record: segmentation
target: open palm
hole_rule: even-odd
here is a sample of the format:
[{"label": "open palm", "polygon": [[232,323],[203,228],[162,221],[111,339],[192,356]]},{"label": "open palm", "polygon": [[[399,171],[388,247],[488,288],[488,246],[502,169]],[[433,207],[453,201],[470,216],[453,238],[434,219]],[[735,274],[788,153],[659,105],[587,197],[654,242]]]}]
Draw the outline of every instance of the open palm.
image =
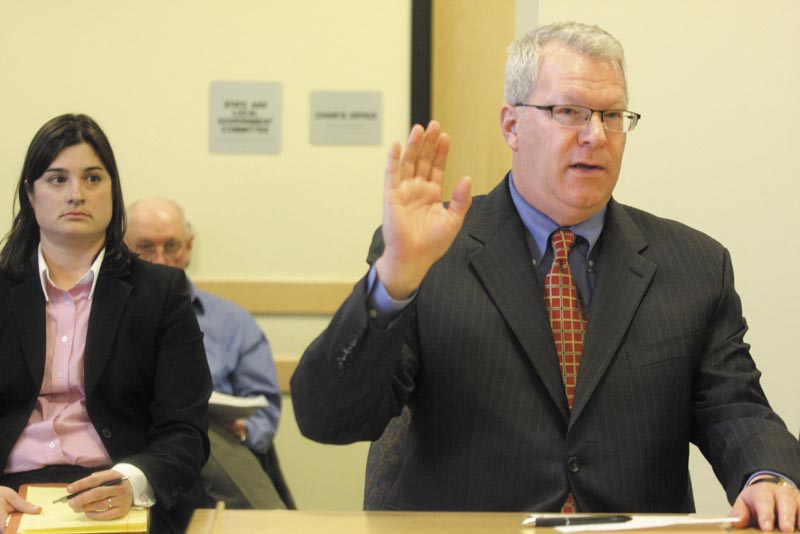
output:
[{"label": "open palm", "polygon": [[383,235],[386,249],[376,265],[379,277],[389,293],[396,298],[405,298],[416,290],[430,267],[448,250],[461,227],[466,213],[471,203],[471,183],[468,177],[461,178],[454,191],[452,200],[447,207],[442,203],[442,185],[449,148],[449,137],[442,132],[438,123],[432,120],[427,129],[417,125],[413,126],[402,156],[400,144],[395,142],[390,151],[387,165],[384,198]]}]

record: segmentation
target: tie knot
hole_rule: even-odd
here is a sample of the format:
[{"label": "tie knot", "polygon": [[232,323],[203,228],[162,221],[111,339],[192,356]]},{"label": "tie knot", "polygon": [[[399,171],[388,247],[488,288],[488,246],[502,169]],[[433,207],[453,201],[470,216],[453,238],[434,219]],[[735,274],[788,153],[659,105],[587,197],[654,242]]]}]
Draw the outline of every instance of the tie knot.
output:
[{"label": "tie knot", "polygon": [[575,236],[572,231],[565,229],[557,229],[551,236],[551,240],[555,257],[557,259],[565,259],[568,257],[568,253],[574,242]]}]

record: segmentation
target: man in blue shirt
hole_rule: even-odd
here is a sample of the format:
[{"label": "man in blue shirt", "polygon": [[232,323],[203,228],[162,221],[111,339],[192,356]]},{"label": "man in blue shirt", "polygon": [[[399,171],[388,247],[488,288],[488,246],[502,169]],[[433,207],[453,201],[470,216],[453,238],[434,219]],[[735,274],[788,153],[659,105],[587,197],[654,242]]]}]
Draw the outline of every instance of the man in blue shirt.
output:
[{"label": "man in blue shirt", "polygon": [[[271,351],[267,339],[248,311],[232,302],[197,288],[190,282],[193,304],[200,327],[204,334],[204,343],[215,391],[239,397],[265,395],[269,404],[248,418],[225,422],[212,422],[208,432],[212,446],[211,456],[202,474],[205,487],[210,496],[216,500],[224,500],[229,508],[284,508],[283,503],[259,461],[270,449],[279,421],[281,398]],[[153,198],[138,201],[129,207],[126,244],[147,261],[185,269],[189,266],[194,236],[180,206],[169,199]]]}]

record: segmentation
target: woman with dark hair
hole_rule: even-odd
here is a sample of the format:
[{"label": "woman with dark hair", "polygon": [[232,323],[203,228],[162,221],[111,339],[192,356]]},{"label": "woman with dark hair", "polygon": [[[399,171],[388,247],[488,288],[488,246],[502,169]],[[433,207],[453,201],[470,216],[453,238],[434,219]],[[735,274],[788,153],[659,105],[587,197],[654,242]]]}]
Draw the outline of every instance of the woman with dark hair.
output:
[{"label": "woman with dark hair", "polygon": [[[69,493],[90,489],[68,501],[73,509],[97,520],[123,517],[132,506],[153,506],[150,532],[180,532],[185,527],[194,505],[205,504],[197,479],[209,453],[207,433],[207,401],[212,388],[200,331],[191,307],[184,271],[148,263],[137,258],[124,244],[125,211],[118,171],[111,146],[101,128],[86,115],[62,115],[51,120],[37,132],[28,150],[18,186],[19,209],[0,253],[0,498],[0,532],[9,512],[37,513],[39,509],[15,493],[25,483],[66,482]],[[122,478],[122,484],[103,486],[99,484]]]}]

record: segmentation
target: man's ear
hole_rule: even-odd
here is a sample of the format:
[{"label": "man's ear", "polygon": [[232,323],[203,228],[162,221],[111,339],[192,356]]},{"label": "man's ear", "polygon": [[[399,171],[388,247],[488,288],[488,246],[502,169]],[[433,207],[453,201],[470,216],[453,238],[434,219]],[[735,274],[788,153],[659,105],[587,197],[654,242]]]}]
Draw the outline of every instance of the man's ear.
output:
[{"label": "man's ear", "polygon": [[516,152],[519,146],[519,142],[517,134],[517,128],[518,110],[517,108],[506,103],[502,107],[500,113],[500,122],[502,133],[507,144],[512,150]]}]

